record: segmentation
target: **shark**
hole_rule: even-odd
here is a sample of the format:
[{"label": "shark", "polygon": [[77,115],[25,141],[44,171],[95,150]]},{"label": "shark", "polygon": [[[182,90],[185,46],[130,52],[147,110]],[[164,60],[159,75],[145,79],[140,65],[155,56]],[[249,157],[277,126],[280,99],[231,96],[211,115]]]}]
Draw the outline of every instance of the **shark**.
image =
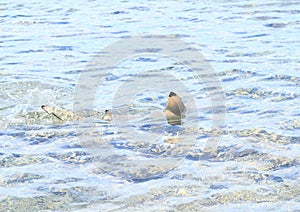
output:
[{"label": "shark", "polygon": [[[166,106],[163,112],[168,123],[168,124],[173,125],[180,125],[182,124],[182,120],[185,116],[186,109],[182,99],[173,91],[169,93],[168,97],[168,101]],[[58,120],[63,121],[75,121],[84,118],[84,116],[78,114],[66,109],[62,107],[52,107],[48,105],[42,105],[41,108],[47,113],[57,118]],[[109,122],[113,120],[113,115],[111,111],[107,109],[105,109],[103,117],[102,115],[102,120]]]}]

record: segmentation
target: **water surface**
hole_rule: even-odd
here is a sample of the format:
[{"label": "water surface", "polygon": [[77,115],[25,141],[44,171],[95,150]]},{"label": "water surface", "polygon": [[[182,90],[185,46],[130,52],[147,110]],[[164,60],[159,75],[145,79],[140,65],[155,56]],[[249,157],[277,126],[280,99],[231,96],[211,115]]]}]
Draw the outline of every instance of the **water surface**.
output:
[{"label": "water surface", "polygon": [[[158,211],[220,211],[298,211],[300,207],[299,190],[299,144],[300,122],[299,97],[300,91],[299,57],[300,17],[299,2],[278,0],[267,1],[221,1],[212,0],[204,2],[182,1],[146,2],[142,1],[128,2],[78,1],[74,2],[58,1],[47,3],[32,1],[0,3],[1,18],[0,51],[0,118],[0,208],[5,211]],[[92,112],[88,111],[93,119],[91,129],[76,122],[61,123],[42,111],[40,105],[62,106],[72,111],[77,81],[95,55],[100,54],[103,48],[121,39],[142,34],[154,34],[173,35],[194,46],[209,61],[221,83],[226,103],[225,126],[219,133],[212,130],[212,111],[208,92],[203,83],[188,76],[188,69],[172,60],[166,60],[156,56],[140,56],[122,61],[106,79],[105,86],[98,89]],[[104,109],[113,108],[112,96],[103,94],[112,93],[131,77],[137,80],[142,76],[134,75],[139,71],[151,71],[155,73],[184,73],[180,81],[187,85],[188,90],[166,87],[164,91],[152,89],[149,83],[149,89],[132,100],[131,111],[134,118],[130,125],[119,126],[105,123],[100,119]],[[146,119],[151,110],[158,112],[164,109],[168,93],[173,88],[179,93],[188,92],[196,99],[198,118],[186,119],[184,126],[169,127],[163,119]],[[121,168],[123,161],[144,159],[143,157],[158,158],[163,168],[139,170]],[[145,142],[126,138],[128,126],[149,133],[164,135],[160,140]],[[93,149],[82,145],[82,136],[85,132],[101,141],[99,155],[95,156]],[[203,150],[206,141],[217,133],[222,136],[215,155],[207,155]],[[178,143],[178,134],[194,138],[195,145],[172,149]],[[171,167],[163,165],[164,154],[177,162]],[[113,112],[121,115],[122,105]],[[115,152],[110,155],[104,154],[107,149]]]}]

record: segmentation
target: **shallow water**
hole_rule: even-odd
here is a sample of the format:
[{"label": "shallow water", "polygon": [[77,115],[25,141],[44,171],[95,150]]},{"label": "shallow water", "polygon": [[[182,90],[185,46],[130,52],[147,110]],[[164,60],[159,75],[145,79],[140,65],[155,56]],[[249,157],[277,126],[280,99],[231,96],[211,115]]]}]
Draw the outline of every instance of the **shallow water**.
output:
[{"label": "shallow water", "polygon": [[[0,89],[1,93],[0,112],[0,207],[2,211],[198,211],[300,211],[299,186],[299,156],[300,112],[299,108],[300,82],[299,61],[300,33],[300,2],[275,0],[269,2],[249,1],[211,1],[203,3],[190,1],[136,2],[123,1],[112,5],[108,2],[87,1],[45,3],[32,1],[0,3],[1,30],[0,39]],[[205,57],[212,67],[221,86],[225,100],[225,125],[219,129],[214,129],[215,109],[210,98],[215,88],[206,86],[205,80],[196,79],[188,68],[176,61],[153,54],[126,58],[119,63],[106,75],[102,87],[95,87],[91,106],[80,111],[89,118],[83,121],[72,121],[62,122],[47,114],[39,107],[44,104],[63,107],[72,110],[78,96],[78,85],[83,74],[89,71],[89,65],[100,55],[104,55],[103,48],[125,38],[145,34],[171,35],[192,45]],[[162,115],[170,91],[178,92],[187,106],[188,112],[181,126],[169,126]],[[116,116],[112,123],[102,122],[101,117],[105,109],[111,109]],[[206,143],[214,137],[220,140],[214,153],[204,151]],[[127,103],[121,99],[134,95]],[[154,53],[159,49],[149,49]]]}]

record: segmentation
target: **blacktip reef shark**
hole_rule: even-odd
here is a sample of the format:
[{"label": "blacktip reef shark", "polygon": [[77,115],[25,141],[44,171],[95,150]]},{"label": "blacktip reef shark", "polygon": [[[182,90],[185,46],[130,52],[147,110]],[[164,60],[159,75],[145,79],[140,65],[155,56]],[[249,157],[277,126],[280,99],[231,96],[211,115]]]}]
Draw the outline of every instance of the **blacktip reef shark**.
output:
[{"label": "blacktip reef shark", "polygon": [[[168,98],[167,106],[166,107],[163,111],[167,120],[168,124],[173,125],[181,125],[181,121],[185,116],[185,106],[182,101],[180,97],[175,93],[174,92],[170,92]],[[41,107],[44,111],[62,121],[79,120],[83,118],[85,118],[84,117],[66,109],[62,108],[56,108],[46,105],[42,105]],[[105,110],[104,115],[102,116],[102,120],[110,122],[113,118],[111,111],[107,110]]]}]

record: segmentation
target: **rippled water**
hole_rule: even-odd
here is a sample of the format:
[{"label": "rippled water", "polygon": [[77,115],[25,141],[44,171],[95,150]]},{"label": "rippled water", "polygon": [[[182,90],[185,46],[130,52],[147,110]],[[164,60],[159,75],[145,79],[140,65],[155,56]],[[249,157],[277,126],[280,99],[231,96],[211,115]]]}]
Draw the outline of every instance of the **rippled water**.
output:
[{"label": "rippled water", "polygon": [[[132,2],[126,1],[115,2],[83,1],[70,2],[66,1],[46,2],[32,1],[0,3],[1,18],[0,51],[0,101],[0,207],[2,211],[168,211],[300,211],[299,160],[300,109],[299,104],[300,86],[300,2],[279,0],[265,1],[210,1],[206,2],[180,1],[149,2],[139,1]],[[92,59],[103,53],[102,49],[121,39],[144,34],[172,35],[194,46],[203,55],[213,68],[224,92],[225,102],[225,127],[218,130],[212,128],[213,111],[208,90],[202,82],[192,77],[188,69],[177,62],[154,55],[128,58],[117,65],[110,75],[106,76],[104,86],[97,89],[94,105],[86,111],[93,120],[84,124],[74,121],[62,122],[47,114],[39,107],[44,104],[63,107],[72,110],[78,81]],[[158,74],[158,85],[165,82],[160,73],[177,74],[178,78],[163,89],[154,88],[151,82],[144,85],[147,89],[129,101],[131,119],[127,123],[127,116],[122,117],[122,112],[126,104],[116,106],[112,96],[124,83],[144,80]],[[190,94],[197,105],[197,116],[186,116],[183,126],[169,126],[159,115],[157,119],[149,119],[149,114],[154,111],[160,115],[166,104],[168,93],[172,90],[179,93],[188,106],[192,101],[185,93]],[[214,154],[209,154],[203,151],[206,142],[213,136],[221,136],[220,142]],[[116,116],[121,116],[116,123],[106,123],[100,120],[104,110],[112,108]],[[132,128],[147,135],[159,136],[157,140],[138,139],[127,131]],[[148,162],[142,170],[144,162],[152,159],[156,162],[148,167]],[[178,81],[182,82],[186,87],[176,86]],[[144,71],[149,75],[138,75],[139,71]],[[84,135],[97,140],[87,140]],[[137,167],[135,161],[142,161]]]}]

